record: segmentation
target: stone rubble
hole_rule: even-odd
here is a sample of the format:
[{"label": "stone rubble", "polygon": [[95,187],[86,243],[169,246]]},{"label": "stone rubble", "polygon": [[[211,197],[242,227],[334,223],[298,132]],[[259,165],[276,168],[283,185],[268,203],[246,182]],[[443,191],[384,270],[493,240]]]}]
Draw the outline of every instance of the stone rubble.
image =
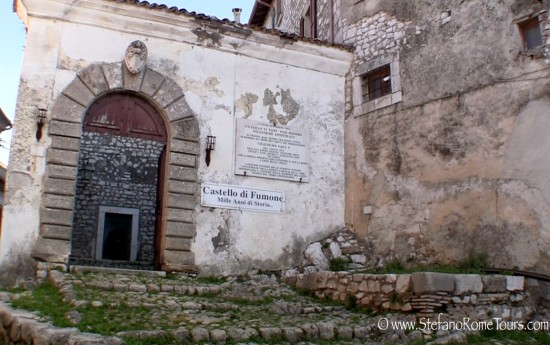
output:
[{"label": "stone rubble", "polygon": [[283,275],[288,276],[294,276],[299,273],[310,273],[327,270],[331,267],[331,262],[338,261],[342,262],[346,270],[359,270],[364,269],[370,264],[366,255],[365,256],[366,249],[358,240],[355,233],[345,228],[320,241],[315,242],[308,245],[304,253],[304,259],[302,265],[286,271]]}]

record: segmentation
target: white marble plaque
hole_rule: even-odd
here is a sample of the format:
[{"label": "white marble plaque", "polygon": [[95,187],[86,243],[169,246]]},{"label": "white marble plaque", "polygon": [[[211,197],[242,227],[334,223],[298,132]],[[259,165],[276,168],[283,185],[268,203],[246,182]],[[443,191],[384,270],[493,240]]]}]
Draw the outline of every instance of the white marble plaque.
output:
[{"label": "white marble plaque", "polygon": [[201,186],[201,206],[206,206],[220,208],[235,209],[276,213],[284,213],[285,196],[284,192],[258,189],[244,187],[231,185],[203,183]]},{"label": "white marble plaque", "polygon": [[235,175],[242,175],[305,182],[309,182],[309,145],[306,132],[300,128],[275,125],[243,119],[238,119],[236,133],[236,154]]}]

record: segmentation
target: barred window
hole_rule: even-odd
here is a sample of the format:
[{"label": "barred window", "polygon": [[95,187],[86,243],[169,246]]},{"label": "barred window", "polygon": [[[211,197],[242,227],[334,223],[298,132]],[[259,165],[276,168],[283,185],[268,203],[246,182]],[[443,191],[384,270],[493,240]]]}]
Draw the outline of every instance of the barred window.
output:
[{"label": "barred window", "polygon": [[381,67],[375,69],[369,72],[362,76],[362,89],[363,101],[366,102],[392,93],[391,74],[390,63]]}]

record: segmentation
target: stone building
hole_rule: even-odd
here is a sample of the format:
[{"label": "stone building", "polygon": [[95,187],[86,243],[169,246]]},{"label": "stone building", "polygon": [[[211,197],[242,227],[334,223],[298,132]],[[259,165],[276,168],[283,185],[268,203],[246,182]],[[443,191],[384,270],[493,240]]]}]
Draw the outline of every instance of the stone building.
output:
[{"label": "stone building", "polygon": [[[0,163],[0,222],[3,215],[4,195],[6,175],[7,168],[4,164]],[[12,123],[8,118],[0,107],[0,133],[4,131],[12,128]],[[0,145],[2,145],[2,141],[0,139]],[[0,235],[1,233],[1,224],[0,226]],[[3,149],[6,149],[5,145]]]},{"label": "stone building", "polygon": [[347,78],[345,127],[346,173],[346,222],[370,247],[371,264],[380,264],[396,258],[405,263],[457,262],[471,255],[487,254],[490,266],[525,269],[550,273],[550,186],[548,182],[550,137],[546,134],[550,128],[547,118],[550,113],[550,44],[549,1],[496,1],[302,0],[266,0],[256,3],[249,23],[322,40],[353,45],[354,59]]},{"label": "stone building", "polygon": [[0,240],[0,280],[8,282],[33,272],[37,262],[49,264],[81,264],[217,274],[242,273],[252,269],[276,270],[299,264],[305,245],[344,227],[344,142],[345,78],[353,56],[345,45],[329,45],[164,6],[137,1],[101,0],[72,1],[62,0],[16,0],[13,7],[28,29],[8,172],[3,231]]}]

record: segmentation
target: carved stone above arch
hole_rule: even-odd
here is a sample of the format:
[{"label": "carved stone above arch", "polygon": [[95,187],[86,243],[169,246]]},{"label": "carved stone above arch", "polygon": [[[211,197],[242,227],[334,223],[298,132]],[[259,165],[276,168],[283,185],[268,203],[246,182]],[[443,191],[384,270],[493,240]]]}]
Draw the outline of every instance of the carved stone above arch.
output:
[{"label": "carved stone above arch", "polygon": [[68,263],[71,247],[71,232],[73,224],[73,211],[75,200],[78,161],[83,125],[83,119],[87,109],[97,99],[111,92],[124,92],[137,95],[146,100],[159,111],[163,117],[168,131],[168,144],[164,201],[162,211],[163,218],[160,251],[160,257],[163,269],[175,271],[196,271],[195,258],[190,249],[195,236],[195,211],[197,200],[198,182],[199,128],[197,118],[189,106],[182,90],[175,81],[147,67],[136,74],[129,73],[122,63],[91,65],[78,73],[75,79],[65,88],[52,107],[49,128],[51,143],[47,153],[47,168],[44,180],[44,191],[40,213],[40,233],[34,253],[35,258],[49,262]]}]

